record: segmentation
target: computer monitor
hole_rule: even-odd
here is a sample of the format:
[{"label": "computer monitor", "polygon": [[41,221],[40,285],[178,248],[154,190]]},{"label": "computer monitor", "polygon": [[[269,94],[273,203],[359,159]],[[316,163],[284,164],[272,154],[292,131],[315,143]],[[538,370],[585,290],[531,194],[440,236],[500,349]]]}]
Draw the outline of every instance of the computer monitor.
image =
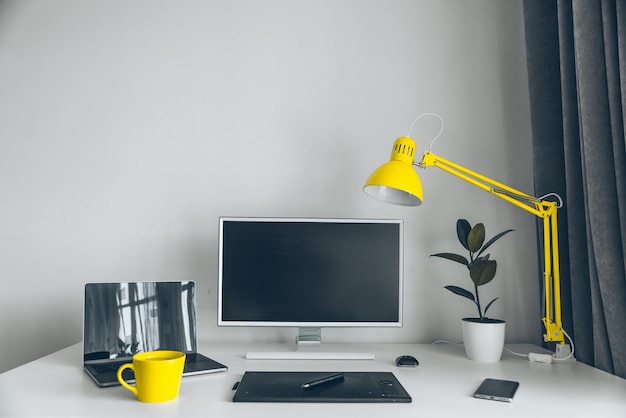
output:
[{"label": "computer monitor", "polygon": [[[399,220],[364,219],[290,218],[259,218],[221,217],[219,231],[219,267],[218,326],[247,326],[296,327],[300,330],[297,340],[300,354],[293,355],[269,353],[260,358],[278,358],[309,357],[310,347],[321,343],[321,327],[400,327],[402,323],[403,281],[403,222]],[[310,358],[335,358],[332,353],[327,356],[310,354]]]}]

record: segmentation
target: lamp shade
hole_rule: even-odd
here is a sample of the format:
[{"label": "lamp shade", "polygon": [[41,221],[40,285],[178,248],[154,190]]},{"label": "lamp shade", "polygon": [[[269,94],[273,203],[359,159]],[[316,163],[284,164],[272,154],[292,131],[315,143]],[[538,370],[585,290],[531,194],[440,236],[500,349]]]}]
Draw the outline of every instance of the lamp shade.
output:
[{"label": "lamp shade", "polygon": [[407,206],[417,206],[421,204],[423,200],[423,192],[421,182],[413,166],[415,151],[415,142],[410,137],[400,137],[394,143],[391,155],[390,161],[382,165],[372,173],[365,183],[363,190],[369,195],[379,200],[389,203]]}]

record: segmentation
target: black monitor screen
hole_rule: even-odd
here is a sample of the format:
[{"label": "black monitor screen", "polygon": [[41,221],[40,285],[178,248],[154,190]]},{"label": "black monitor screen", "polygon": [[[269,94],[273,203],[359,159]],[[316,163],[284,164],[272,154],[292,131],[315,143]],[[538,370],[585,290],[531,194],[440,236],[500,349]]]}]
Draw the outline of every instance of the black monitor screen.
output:
[{"label": "black monitor screen", "polygon": [[400,326],[402,321],[402,304],[403,224],[401,220],[260,218],[220,218],[218,325],[279,326]]}]

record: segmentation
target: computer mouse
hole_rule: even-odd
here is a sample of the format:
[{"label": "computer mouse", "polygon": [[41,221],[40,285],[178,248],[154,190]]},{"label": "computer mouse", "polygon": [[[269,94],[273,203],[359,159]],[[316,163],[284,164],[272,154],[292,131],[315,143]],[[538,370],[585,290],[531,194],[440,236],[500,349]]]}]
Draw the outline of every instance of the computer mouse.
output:
[{"label": "computer mouse", "polygon": [[409,355],[402,355],[396,358],[396,366],[401,367],[415,367],[419,365],[419,363],[417,359],[413,356]]}]

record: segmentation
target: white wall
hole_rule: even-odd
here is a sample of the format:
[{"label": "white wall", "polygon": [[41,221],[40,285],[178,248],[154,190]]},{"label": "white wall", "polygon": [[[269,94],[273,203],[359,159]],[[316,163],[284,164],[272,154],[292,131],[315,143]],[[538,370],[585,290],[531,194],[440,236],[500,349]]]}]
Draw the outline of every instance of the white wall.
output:
[{"label": "white wall", "polygon": [[[396,207],[376,202],[360,191],[370,172],[388,158],[395,137],[406,134],[410,123],[419,112],[438,112],[447,124],[433,151],[521,190],[532,192],[529,115],[521,1],[312,0],[94,1],[67,0],[43,1],[0,1],[0,372],[81,340],[83,283],[93,281],[193,279],[198,281],[203,337],[212,340],[290,340],[295,330],[218,329],[215,325],[218,216],[222,215],[361,217],[388,217],[405,219],[406,247],[405,326],[401,329],[324,331],[326,340],[429,342],[438,339],[460,340],[460,317],[474,314],[471,304],[441,289],[446,284],[468,285],[469,281],[460,267],[427,256],[433,252],[457,250],[454,223],[459,216],[486,223],[488,236],[510,227],[517,229],[492,253],[500,262],[498,278],[484,289],[484,298],[500,296],[492,315],[508,320],[507,340],[539,342],[542,332],[536,274],[535,218],[434,168],[421,172],[427,201],[421,208]],[[412,130],[420,149],[425,149],[438,128],[436,120],[423,120]]]}]

